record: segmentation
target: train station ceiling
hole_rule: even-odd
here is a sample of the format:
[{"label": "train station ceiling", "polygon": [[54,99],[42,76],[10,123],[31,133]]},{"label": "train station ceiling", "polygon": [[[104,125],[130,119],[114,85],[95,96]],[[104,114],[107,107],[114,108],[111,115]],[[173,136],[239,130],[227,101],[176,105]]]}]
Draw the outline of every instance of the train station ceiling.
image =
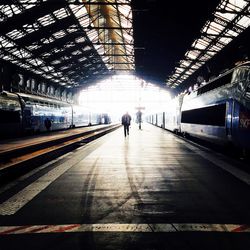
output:
[{"label": "train station ceiling", "polygon": [[137,0],[132,0],[134,12],[135,61],[137,74],[161,85],[166,85],[180,90],[190,84],[196,82],[197,78],[206,78],[210,75],[232,66],[234,62],[245,56],[244,53],[249,55],[250,25],[250,0],[214,0],[202,1],[198,0],[180,1],[172,1],[150,0],[143,1]]},{"label": "train station ceiling", "polygon": [[122,0],[116,0],[110,1],[100,0],[96,1],[68,0],[0,0],[0,58],[19,66],[24,69],[41,76],[55,83],[69,87],[75,87],[90,83],[101,77],[102,78],[114,72],[127,71],[134,70],[133,30],[132,27],[132,15],[130,1]]},{"label": "train station ceiling", "polygon": [[[0,59],[16,65],[22,69],[35,74],[54,83],[70,88],[79,88],[87,86],[113,74],[133,73],[142,78],[164,87],[175,88],[186,86],[192,77],[197,77],[200,73],[217,55],[222,54],[222,60],[212,65],[227,66],[225,62],[233,61],[232,51],[241,46],[249,46],[250,4],[249,0],[216,0],[202,1],[198,0],[180,1],[150,0],[0,0]],[[231,49],[227,51],[228,45],[237,40]],[[244,39],[236,40],[243,35]]]}]

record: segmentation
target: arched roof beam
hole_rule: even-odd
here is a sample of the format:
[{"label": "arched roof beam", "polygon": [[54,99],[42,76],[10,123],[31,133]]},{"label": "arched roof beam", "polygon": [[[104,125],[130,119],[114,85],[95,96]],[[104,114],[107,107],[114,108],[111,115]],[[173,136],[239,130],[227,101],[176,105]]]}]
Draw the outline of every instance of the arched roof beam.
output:
[{"label": "arched roof beam", "polygon": [[195,40],[192,45],[190,50],[185,53],[184,59],[180,61],[178,66],[175,69],[174,74],[167,79],[167,85],[174,88],[178,87],[184,81],[196,71],[229,43],[242,32],[250,26],[250,19],[249,12],[250,4],[249,0],[243,0],[236,2],[233,0],[221,0],[215,11],[211,20],[206,22],[201,31],[201,37]]},{"label": "arched roof beam", "polygon": [[17,43],[23,46],[29,46],[29,45],[42,39],[50,38],[55,32],[62,30],[64,30],[71,26],[75,24],[75,21],[71,18],[73,17],[68,16],[68,17],[61,19],[47,26],[40,27],[39,30],[35,31],[20,38],[16,40]]},{"label": "arched roof beam", "polygon": [[[5,34],[13,30],[18,29],[22,29],[23,25],[33,23],[38,19],[52,12],[61,8],[65,7],[66,3],[65,1],[60,1],[59,0],[57,4],[51,4],[51,0],[44,2],[37,2],[37,5],[29,9],[24,9],[26,10],[21,13],[17,14],[7,18],[7,19],[0,23],[0,26],[1,34]],[[10,6],[10,2],[6,4]]]}]

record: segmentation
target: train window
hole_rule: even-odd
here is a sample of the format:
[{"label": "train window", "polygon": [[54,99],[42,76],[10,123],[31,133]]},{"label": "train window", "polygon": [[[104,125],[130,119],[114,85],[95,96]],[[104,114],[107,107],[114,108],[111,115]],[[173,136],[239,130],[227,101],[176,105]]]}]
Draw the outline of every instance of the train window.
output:
[{"label": "train window", "polygon": [[7,123],[20,122],[20,112],[18,111],[1,110],[0,110],[0,116],[1,118],[0,123]]},{"label": "train window", "polygon": [[15,99],[1,98],[0,99],[0,109],[5,110],[12,111],[16,111],[21,109],[21,107],[19,101]]},{"label": "train window", "polygon": [[198,95],[200,95],[204,93],[219,87],[227,84],[231,82],[232,76],[232,72],[229,73],[209,83],[198,89]]},{"label": "train window", "polygon": [[216,105],[202,108],[184,111],[182,112],[181,121],[183,123],[199,124],[204,125],[224,126],[225,124],[225,120],[226,104],[224,103],[225,104]]}]

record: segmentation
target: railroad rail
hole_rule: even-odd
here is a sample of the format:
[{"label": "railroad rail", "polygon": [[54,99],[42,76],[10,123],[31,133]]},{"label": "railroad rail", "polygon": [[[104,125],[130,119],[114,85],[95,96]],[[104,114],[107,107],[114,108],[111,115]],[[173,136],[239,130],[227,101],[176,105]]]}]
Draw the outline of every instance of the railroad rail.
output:
[{"label": "railroad rail", "polygon": [[53,159],[62,155],[84,144],[94,140],[106,134],[115,130],[121,126],[120,124],[114,124],[110,125],[103,125],[85,128],[84,130],[75,129],[76,132],[66,133],[61,134],[50,137],[42,137],[34,141],[30,142],[25,142],[17,146],[16,145],[4,148],[0,148],[0,182],[3,183],[32,169]]}]

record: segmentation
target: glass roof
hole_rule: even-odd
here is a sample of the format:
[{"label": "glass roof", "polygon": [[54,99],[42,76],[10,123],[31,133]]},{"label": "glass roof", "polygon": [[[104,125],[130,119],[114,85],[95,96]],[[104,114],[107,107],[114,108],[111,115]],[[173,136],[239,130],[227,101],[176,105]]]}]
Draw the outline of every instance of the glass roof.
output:
[{"label": "glass roof", "polygon": [[[101,1],[104,3],[113,3],[113,5],[109,4],[97,5],[89,5],[85,8],[91,18],[92,24],[89,25],[92,27],[98,27],[98,30],[92,29],[87,33],[90,37],[92,34],[92,41],[95,45],[97,50],[105,57],[105,61],[108,65],[107,68],[114,70],[134,70],[134,53],[133,40],[132,17],[132,13],[130,5],[129,6],[130,1],[122,0],[111,0],[107,1]],[[99,1],[92,1],[95,2],[101,2]]]},{"label": "glass roof", "polygon": [[218,6],[213,14],[213,21],[207,21],[201,30],[200,37],[193,42],[190,49],[185,54],[183,60],[181,60],[175,70],[174,74],[168,78],[166,84],[172,88],[175,88],[181,84],[191,75],[222,49],[236,37],[246,29],[250,26],[250,20],[249,11],[250,5],[249,0],[222,0]]},{"label": "glass roof", "polygon": [[52,0],[9,0],[0,2],[0,59],[8,61],[53,82],[70,87],[82,86],[87,83],[94,81],[101,76],[109,75],[115,71],[129,71],[134,70],[134,54],[132,20],[132,16],[130,0],[102,0],[98,1],[62,0],[58,1]]}]

